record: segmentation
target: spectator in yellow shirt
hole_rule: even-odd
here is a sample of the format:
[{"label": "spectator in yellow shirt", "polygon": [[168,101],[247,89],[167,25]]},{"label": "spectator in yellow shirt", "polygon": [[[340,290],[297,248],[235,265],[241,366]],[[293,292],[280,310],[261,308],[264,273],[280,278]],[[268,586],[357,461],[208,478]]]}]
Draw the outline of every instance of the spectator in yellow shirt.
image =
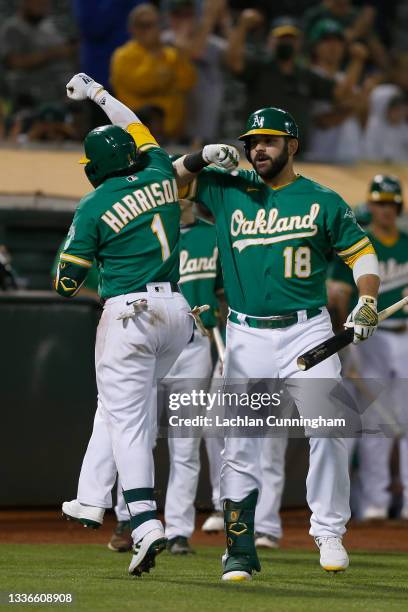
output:
[{"label": "spectator in yellow shirt", "polygon": [[129,29],[131,36],[131,40],[114,51],[111,62],[111,82],[115,95],[125,104],[134,110],[147,105],[152,105],[162,108],[164,113],[164,132],[166,137],[173,139],[182,136],[185,117],[186,94],[194,86],[196,79],[196,74],[194,66],[183,52],[174,47],[163,45],[160,39],[160,16],[158,10],[153,5],[146,3],[138,6],[132,10],[129,16]]}]

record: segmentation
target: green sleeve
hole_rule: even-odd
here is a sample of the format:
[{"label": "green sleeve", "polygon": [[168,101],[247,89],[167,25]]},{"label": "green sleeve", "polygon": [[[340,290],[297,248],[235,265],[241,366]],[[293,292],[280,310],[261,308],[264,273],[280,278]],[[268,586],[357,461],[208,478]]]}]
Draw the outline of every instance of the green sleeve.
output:
[{"label": "green sleeve", "polygon": [[61,259],[82,265],[87,268],[91,268],[97,251],[98,237],[97,223],[90,211],[92,201],[87,199],[82,201],[76,211],[61,252]]},{"label": "green sleeve", "polygon": [[190,185],[187,195],[187,198],[193,201],[198,202],[208,208],[213,215],[215,215],[215,211],[222,205],[223,199],[223,189],[225,185],[226,172],[220,169],[208,168],[204,168],[197,176]]},{"label": "green sleeve", "polygon": [[354,288],[355,285],[352,270],[337,256],[335,256],[330,268],[329,276],[330,280],[342,282],[351,286]]},{"label": "green sleeve", "polygon": [[326,224],[330,245],[342,259],[346,263],[351,267],[356,259],[363,254],[370,252],[374,254],[374,250],[367,235],[358,224],[353,211],[340,196],[336,197],[327,201],[326,214]]},{"label": "green sleeve", "polygon": [[61,251],[55,279],[55,288],[57,292],[65,297],[72,297],[78,292],[84,282],[88,272],[92,267],[97,248],[98,237],[96,221],[89,212],[89,207],[87,204],[90,198],[88,197],[82,201],[77,210]]},{"label": "green sleeve", "polygon": [[243,181],[257,182],[256,176],[254,180],[255,173],[241,169],[232,173],[226,171],[222,169],[210,167],[212,168],[205,168],[201,171],[190,185],[186,197],[193,201],[198,202],[208,208],[213,215],[216,216],[217,211],[221,209],[224,203],[224,197],[225,191],[232,187],[236,187]]},{"label": "green sleeve", "polygon": [[163,149],[159,147],[153,147],[146,152],[142,152],[140,156],[140,162],[143,169],[156,170],[172,178],[174,177],[174,172],[171,158],[167,152]]}]

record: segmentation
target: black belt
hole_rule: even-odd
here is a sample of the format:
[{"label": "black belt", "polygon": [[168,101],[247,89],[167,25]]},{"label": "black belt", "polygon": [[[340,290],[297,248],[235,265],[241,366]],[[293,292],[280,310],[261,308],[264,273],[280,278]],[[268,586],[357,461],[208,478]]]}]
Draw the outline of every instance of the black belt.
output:
[{"label": "black belt", "polygon": [[[261,329],[276,329],[289,327],[299,322],[297,312],[293,312],[285,315],[278,316],[274,316],[267,318],[261,318],[245,315],[243,321],[250,327]],[[305,311],[307,320],[312,318],[322,313],[321,308],[312,308]],[[232,322],[238,324],[242,324],[242,321],[238,317],[237,313],[231,310],[227,318]]]}]

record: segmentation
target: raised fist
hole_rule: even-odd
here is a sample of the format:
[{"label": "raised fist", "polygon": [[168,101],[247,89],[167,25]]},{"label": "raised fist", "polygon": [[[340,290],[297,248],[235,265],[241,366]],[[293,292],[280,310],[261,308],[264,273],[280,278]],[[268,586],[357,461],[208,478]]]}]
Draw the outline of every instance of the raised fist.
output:
[{"label": "raised fist", "polygon": [[206,146],[203,148],[202,155],[203,159],[208,163],[214,163],[215,165],[228,171],[232,171],[236,169],[239,163],[240,157],[238,150],[232,146],[224,144],[211,144]]},{"label": "raised fist", "polygon": [[84,73],[79,73],[73,76],[66,86],[67,95],[70,99],[77,100],[84,100],[88,98],[95,100],[96,95],[104,89],[102,85],[94,81],[91,77]]}]

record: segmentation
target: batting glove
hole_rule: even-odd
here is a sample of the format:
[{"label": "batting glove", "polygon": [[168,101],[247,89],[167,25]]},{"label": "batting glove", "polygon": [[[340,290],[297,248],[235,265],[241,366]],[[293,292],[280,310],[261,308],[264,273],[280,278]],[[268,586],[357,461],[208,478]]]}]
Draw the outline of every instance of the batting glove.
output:
[{"label": "batting glove", "polygon": [[374,333],[378,325],[377,300],[371,296],[364,295],[359,298],[358,303],[348,317],[345,324],[346,328],[354,327],[354,334],[353,343],[356,344],[361,341],[365,340]]},{"label": "batting glove", "polygon": [[203,147],[202,156],[205,162],[209,163],[214,163],[215,165],[228,171],[232,171],[236,169],[239,163],[240,157],[238,150],[233,146],[222,144],[211,144]]},{"label": "batting glove", "polygon": [[84,73],[78,73],[67,83],[66,88],[68,98],[75,100],[84,100],[88,98],[94,101],[98,94],[104,90],[104,88],[101,84],[97,83],[90,77]]}]

